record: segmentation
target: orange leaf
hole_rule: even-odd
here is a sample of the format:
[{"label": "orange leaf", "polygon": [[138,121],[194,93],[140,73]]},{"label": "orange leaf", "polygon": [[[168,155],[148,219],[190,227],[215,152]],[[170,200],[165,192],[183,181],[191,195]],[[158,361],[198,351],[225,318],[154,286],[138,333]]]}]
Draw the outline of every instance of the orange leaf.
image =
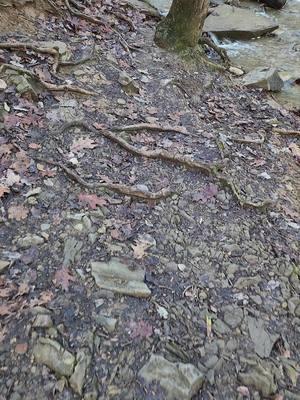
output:
[{"label": "orange leaf", "polygon": [[62,269],[57,270],[54,276],[54,282],[56,286],[61,286],[64,291],[68,291],[70,282],[76,280],[74,276],[70,274],[69,269],[65,267],[60,268]]},{"label": "orange leaf", "polygon": [[91,209],[96,209],[97,206],[101,206],[107,204],[107,202],[105,198],[99,197],[95,194],[90,194],[81,193],[78,197],[79,201],[85,205],[86,205]]},{"label": "orange leaf", "polygon": [[8,212],[8,218],[10,219],[14,219],[18,221],[20,221],[27,218],[29,210],[23,206],[21,205],[13,206],[9,207]]},{"label": "orange leaf", "polygon": [[15,352],[18,354],[25,354],[27,352],[28,348],[28,344],[26,343],[20,343],[15,346]]},{"label": "orange leaf", "polygon": [[10,191],[10,189],[8,187],[0,185],[0,198],[4,196],[4,194],[9,193]]}]

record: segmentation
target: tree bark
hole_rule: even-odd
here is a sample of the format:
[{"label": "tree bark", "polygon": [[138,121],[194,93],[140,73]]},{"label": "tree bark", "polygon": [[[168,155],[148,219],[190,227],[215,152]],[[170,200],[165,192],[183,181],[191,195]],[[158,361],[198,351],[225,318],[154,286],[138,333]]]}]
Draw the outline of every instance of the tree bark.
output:
[{"label": "tree bark", "polygon": [[173,0],[169,13],[164,20],[159,23],[156,30],[155,39],[156,44],[160,47],[176,50],[183,50],[183,49],[196,46],[198,42],[208,10],[208,6],[209,0]]}]

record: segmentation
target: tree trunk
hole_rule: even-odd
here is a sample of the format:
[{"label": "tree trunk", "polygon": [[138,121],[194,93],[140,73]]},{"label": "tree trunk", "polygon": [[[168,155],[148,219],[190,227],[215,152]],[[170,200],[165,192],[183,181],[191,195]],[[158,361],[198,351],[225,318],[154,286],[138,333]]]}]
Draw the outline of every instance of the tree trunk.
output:
[{"label": "tree trunk", "polygon": [[161,47],[177,50],[181,50],[190,47],[195,47],[198,42],[208,10],[208,6],[209,0],[173,0],[169,13],[164,20],[159,23],[156,30],[155,39],[156,44]]}]

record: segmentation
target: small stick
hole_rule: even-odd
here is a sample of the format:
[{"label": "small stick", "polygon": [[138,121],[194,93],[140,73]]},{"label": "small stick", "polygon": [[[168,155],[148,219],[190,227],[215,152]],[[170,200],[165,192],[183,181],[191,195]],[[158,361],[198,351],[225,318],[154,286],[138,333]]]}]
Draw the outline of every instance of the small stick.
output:
[{"label": "small stick", "polygon": [[273,133],[284,135],[287,135],[296,136],[300,135],[300,131],[298,130],[289,130],[277,128],[273,128]]},{"label": "small stick", "polygon": [[253,139],[239,138],[229,137],[229,139],[234,141],[238,143],[251,144],[263,144],[265,140],[265,139],[262,135],[260,139]]},{"label": "small stick", "polygon": [[134,24],[130,18],[123,14],[119,12],[112,10],[108,12],[114,15],[118,18],[123,20],[126,21],[131,28],[132,31],[136,31],[136,28]]},{"label": "small stick", "polygon": [[125,131],[146,130],[157,131],[168,132],[172,131],[173,132],[178,133],[189,136],[195,136],[197,135],[189,134],[184,127],[180,127],[164,126],[157,124],[141,123],[136,124],[116,127],[111,128],[112,131]]},{"label": "small stick", "polygon": [[4,71],[7,69],[11,69],[16,71],[20,73],[29,75],[31,78],[35,79],[44,87],[50,91],[66,91],[83,94],[86,95],[93,95],[97,94],[95,92],[86,90],[79,87],[67,84],[58,85],[51,83],[46,82],[39,77],[38,75],[27,69],[19,67],[17,67],[11,64],[2,64],[0,67],[0,72]]},{"label": "small stick", "polygon": [[70,13],[78,17],[86,20],[95,24],[102,26],[106,26],[107,24],[108,23],[104,20],[98,17],[97,18],[93,17],[81,12],[76,10],[77,9],[72,8],[69,2],[69,0],[64,0],[66,6]]},{"label": "small stick", "polygon": [[82,186],[92,190],[101,189],[105,189],[116,192],[121,194],[126,195],[144,200],[158,200],[166,197],[171,195],[173,193],[167,188],[163,189],[157,192],[143,191],[134,186],[128,186],[123,184],[109,183],[91,183],[87,182],[79,176],[69,168],[65,166],[62,162],[59,162],[39,157],[33,157],[35,160],[59,167],[73,180],[80,184]]}]

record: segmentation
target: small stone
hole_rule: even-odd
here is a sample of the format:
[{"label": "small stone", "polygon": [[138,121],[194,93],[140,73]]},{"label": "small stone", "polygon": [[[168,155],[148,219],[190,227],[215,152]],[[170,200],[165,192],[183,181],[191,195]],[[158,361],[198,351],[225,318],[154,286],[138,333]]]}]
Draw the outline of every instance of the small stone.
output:
[{"label": "small stone", "polygon": [[48,314],[38,314],[35,319],[32,326],[37,328],[49,328],[53,326],[53,322],[51,316]]},{"label": "small stone", "polygon": [[44,238],[40,236],[33,234],[29,234],[22,238],[18,239],[17,242],[17,246],[24,249],[29,248],[32,246],[39,245],[44,243]]},{"label": "small stone", "polygon": [[213,323],[212,326],[213,330],[217,335],[221,336],[227,334],[231,331],[229,327],[221,320],[220,319],[216,319]]},{"label": "small stone", "polygon": [[126,105],[126,101],[124,99],[120,98],[117,99],[117,104],[122,105]]},{"label": "small stone", "polygon": [[6,82],[2,79],[0,79],[0,91],[4,91],[7,87],[7,86]]},{"label": "small stone", "polygon": [[139,376],[144,379],[146,383],[150,385],[154,381],[158,383],[166,392],[166,400],[190,400],[200,389],[204,381],[204,376],[193,364],[175,363],[171,363],[161,356],[152,354],[149,360],[142,368],[139,372]]},{"label": "small stone", "polygon": [[76,355],[76,365],[74,371],[74,372],[70,378],[69,383],[70,381],[70,385],[74,391],[80,395],[82,395],[82,391],[86,374],[86,372],[89,366],[91,361],[91,357],[88,353],[87,350],[83,349],[84,350],[79,350]]},{"label": "small stone", "polygon": [[117,319],[110,317],[102,315],[98,315],[94,317],[95,322],[105,329],[106,331],[110,333],[114,332],[116,327],[117,321]]},{"label": "small stone", "polygon": [[242,321],[244,316],[243,312],[244,311],[240,308],[229,307],[231,306],[227,307],[225,312],[224,315],[224,319],[225,323],[231,327],[233,329],[237,327]]},{"label": "small stone", "polygon": [[261,393],[264,397],[268,397],[275,393],[277,389],[277,386],[275,382],[273,373],[268,369],[263,367],[259,364],[256,364],[252,370],[246,373],[239,373],[239,381],[246,386],[252,386]]},{"label": "small stone", "polygon": [[249,72],[243,79],[243,83],[245,86],[262,88],[269,91],[273,91],[277,92],[281,90],[285,84],[279,75],[278,70],[275,68],[264,67],[260,68],[260,67]]},{"label": "small stone", "polygon": [[74,370],[75,358],[71,353],[66,350],[57,342],[53,340],[46,338],[40,338],[38,342],[33,349],[33,354],[37,363],[45,364],[49,368],[60,376],[71,376]]},{"label": "small stone", "polygon": [[260,283],[262,279],[259,275],[252,277],[240,277],[233,286],[237,288],[238,289],[243,289],[251,287],[256,286]]},{"label": "small stone", "polygon": [[5,260],[0,260],[0,274],[3,273],[10,264],[10,262]]},{"label": "small stone", "polygon": [[290,313],[295,316],[300,317],[300,298],[295,296],[295,297],[290,298],[288,301],[288,308]]},{"label": "small stone", "polygon": [[233,75],[240,76],[244,75],[244,71],[241,69],[237,67],[231,66],[230,65],[229,70]]}]

